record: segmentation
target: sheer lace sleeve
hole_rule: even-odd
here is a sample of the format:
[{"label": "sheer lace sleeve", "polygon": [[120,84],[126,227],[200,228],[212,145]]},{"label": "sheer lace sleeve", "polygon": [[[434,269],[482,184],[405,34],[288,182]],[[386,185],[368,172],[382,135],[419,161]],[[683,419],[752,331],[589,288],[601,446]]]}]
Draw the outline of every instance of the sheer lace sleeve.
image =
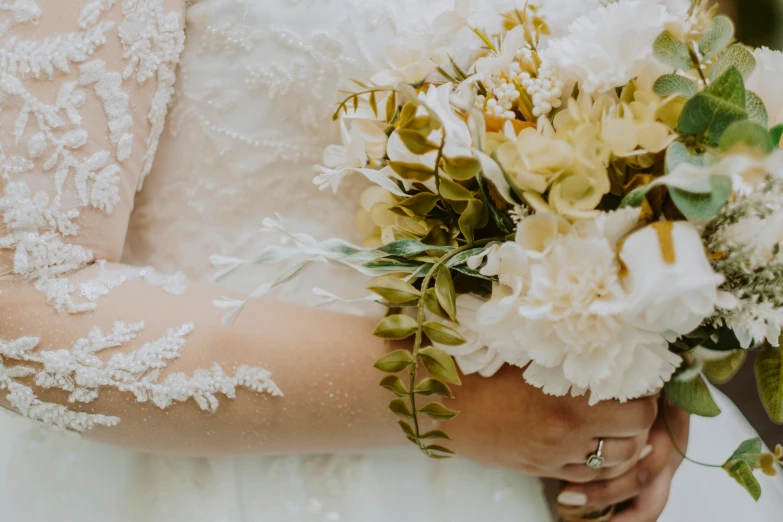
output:
[{"label": "sheer lace sleeve", "polygon": [[[150,269],[118,265],[135,194],[151,166],[173,86],[177,59],[184,43],[182,0],[19,0],[0,3],[0,203],[4,229],[0,238],[0,403],[24,416],[108,442],[146,450],[198,454],[341,449],[388,437],[382,412],[385,395],[376,389],[375,376],[347,379],[354,364],[367,368],[385,347],[370,340],[372,324],[363,320],[262,302],[252,303],[234,329],[224,328],[212,301],[224,295],[219,289],[186,281],[182,275],[163,276]],[[344,436],[345,425],[362,434],[362,440]],[[291,354],[308,346],[306,357]]]}]

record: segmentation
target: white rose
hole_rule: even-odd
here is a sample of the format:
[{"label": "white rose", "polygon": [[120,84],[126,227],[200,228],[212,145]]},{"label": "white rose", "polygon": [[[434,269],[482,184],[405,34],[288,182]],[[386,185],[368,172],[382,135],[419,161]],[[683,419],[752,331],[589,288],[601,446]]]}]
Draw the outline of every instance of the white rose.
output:
[{"label": "white rose", "polygon": [[629,299],[623,316],[626,321],[640,329],[663,334],[670,340],[689,333],[699,327],[705,319],[711,315],[720,303],[722,295],[718,290],[724,280],[723,276],[714,272],[705,252],[700,235],[694,226],[685,221],[654,223],[630,235],[623,244],[619,255],[627,270],[622,280]]}]

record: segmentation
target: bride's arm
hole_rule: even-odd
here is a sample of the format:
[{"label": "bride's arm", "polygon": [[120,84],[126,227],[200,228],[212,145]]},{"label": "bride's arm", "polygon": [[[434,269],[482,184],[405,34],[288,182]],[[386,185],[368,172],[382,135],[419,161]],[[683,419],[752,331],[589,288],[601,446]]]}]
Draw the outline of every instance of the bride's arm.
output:
[{"label": "bride's arm", "polygon": [[222,311],[212,304],[227,293],[217,287],[174,279],[118,264],[135,193],[151,163],[174,84],[174,70],[184,41],[182,0],[91,0],[87,2],[35,0],[0,10],[9,31],[0,34],[0,205],[3,221],[0,251],[0,402],[21,414],[79,432],[97,440],[150,451],[207,454],[211,453],[343,450],[396,442],[393,416],[385,411],[388,400],[370,366],[388,348],[371,336],[373,324],[367,320],[269,302],[252,301],[233,329],[221,325]]}]

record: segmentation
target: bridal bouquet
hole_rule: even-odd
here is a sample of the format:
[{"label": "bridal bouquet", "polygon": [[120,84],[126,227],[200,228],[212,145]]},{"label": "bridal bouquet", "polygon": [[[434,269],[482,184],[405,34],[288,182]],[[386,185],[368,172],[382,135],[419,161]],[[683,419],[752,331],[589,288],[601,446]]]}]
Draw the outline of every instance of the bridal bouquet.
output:
[{"label": "bridal bouquet", "polygon": [[[420,416],[446,421],[458,414],[430,396],[451,397],[461,371],[489,376],[504,364],[522,367],[521,377],[549,394],[589,394],[590,401],[628,400],[661,391],[686,412],[709,417],[720,413],[705,379],[723,383],[734,375],[752,348],[760,350],[755,365],[760,395],[772,419],[783,424],[783,367],[779,342],[783,325],[783,89],[783,53],[735,44],[733,23],[704,0],[534,1],[499,17],[497,31],[476,24],[467,2],[457,0],[455,9],[437,17],[428,30],[388,44],[388,67],[347,91],[335,114],[344,144],[329,146],[314,183],[336,192],[346,175],[360,175],[372,182],[361,197],[356,223],[367,237],[363,246],[288,232],[280,218],[265,221],[266,228],[290,235],[293,245],[271,247],[258,259],[248,261],[217,256],[212,259],[224,275],[246,263],[273,263],[304,256],[303,261],[254,293],[254,298],[298,275],[314,261],[343,266],[373,277],[368,287],[389,311],[374,333],[385,340],[412,339],[411,348],[392,351],[374,365],[387,375],[380,383],[395,395],[390,404],[406,437],[430,458],[449,457],[445,431],[420,431]],[[761,490],[752,470],[774,474],[783,452],[763,453],[760,440],[745,441],[722,467],[757,499]],[[246,301],[218,301],[234,319]],[[339,298],[318,290],[328,301]]]}]

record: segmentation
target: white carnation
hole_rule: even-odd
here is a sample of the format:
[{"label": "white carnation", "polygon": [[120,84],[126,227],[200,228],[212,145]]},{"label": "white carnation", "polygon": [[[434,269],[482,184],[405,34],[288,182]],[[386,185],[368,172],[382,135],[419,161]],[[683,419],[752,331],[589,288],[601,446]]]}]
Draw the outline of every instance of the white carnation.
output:
[{"label": "white carnation", "polygon": [[637,76],[652,62],[653,42],[669,23],[677,19],[669,13],[667,7],[654,2],[638,0],[628,0],[614,3],[594,10],[569,25],[567,36],[551,40],[542,52],[544,62],[560,70],[565,79],[579,82],[581,88],[587,92],[604,92],[624,85]]},{"label": "white carnation", "polygon": [[765,104],[769,117],[769,126],[774,126],[783,122],[783,91],[780,87],[780,81],[783,74],[783,52],[772,50],[766,47],[754,49],[753,54],[756,60],[756,67],[746,83],[746,87],[760,96]]},{"label": "white carnation", "polygon": [[637,222],[639,210],[632,209],[603,215],[597,220],[580,222],[572,226],[554,214],[538,214],[525,219],[519,226],[516,241],[505,243],[490,252],[483,273],[499,276],[491,300],[482,306],[477,315],[476,328],[483,341],[507,363],[527,368],[525,376],[528,382],[551,394],[562,395],[570,391],[574,394],[591,393],[591,403],[612,399],[628,400],[656,391],[670,379],[681,358],[669,352],[667,341],[660,334],[639,329],[622,318],[627,306],[627,295],[619,277],[616,244]]}]

